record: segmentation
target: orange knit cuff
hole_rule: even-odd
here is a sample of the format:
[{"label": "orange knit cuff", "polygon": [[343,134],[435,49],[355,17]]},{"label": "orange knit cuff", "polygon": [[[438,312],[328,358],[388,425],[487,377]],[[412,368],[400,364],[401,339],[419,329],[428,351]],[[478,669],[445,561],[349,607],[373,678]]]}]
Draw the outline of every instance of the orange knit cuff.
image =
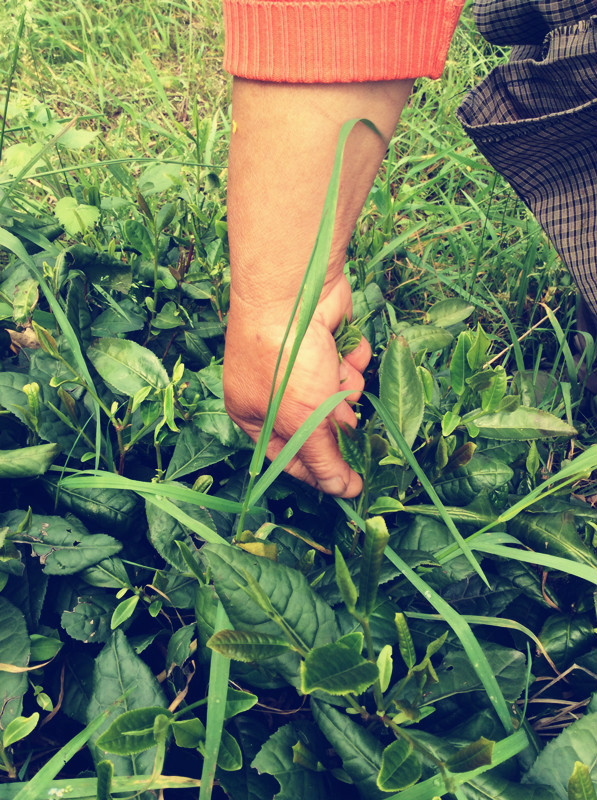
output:
[{"label": "orange knit cuff", "polygon": [[465,0],[306,0],[223,0],[226,41],[224,64],[226,70],[236,76],[266,81],[301,83],[357,82],[411,78],[425,76],[436,78],[441,75],[450,41]]}]

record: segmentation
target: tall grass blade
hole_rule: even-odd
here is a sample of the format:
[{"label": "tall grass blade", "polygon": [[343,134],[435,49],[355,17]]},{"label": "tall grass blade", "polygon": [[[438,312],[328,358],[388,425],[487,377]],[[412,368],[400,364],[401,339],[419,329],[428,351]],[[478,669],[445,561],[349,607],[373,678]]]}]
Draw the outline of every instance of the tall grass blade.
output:
[{"label": "tall grass blade", "polygon": [[16,70],[17,63],[21,40],[25,21],[26,11],[23,12],[20,18],[16,34],[16,38],[11,61],[7,76],[7,80],[6,91],[1,123],[0,134],[0,162],[2,159],[3,147],[6,128],[8,107],[13,81]]}]

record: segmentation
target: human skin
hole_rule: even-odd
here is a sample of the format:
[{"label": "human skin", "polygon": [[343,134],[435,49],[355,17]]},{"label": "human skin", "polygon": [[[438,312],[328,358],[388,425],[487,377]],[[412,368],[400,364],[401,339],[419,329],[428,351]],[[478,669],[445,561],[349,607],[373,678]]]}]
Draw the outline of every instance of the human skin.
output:
[{"label": "human skin", "polygon": [[228,227],[231,263],[231,291],[224,363],[224,388],[226,407],[233,420],[256,441],[263,425],[279,349],[314,243],[335,156],[339,132],[345,121],[364,118],[373,122],[381,136],[360,123],[351,132],[345,150],[331,253],[323,290],[314,315],[301,346],[270,439],[266,455],[272,460],[312,411],[333,393],[350,388],[352,394],[317,428],[286,469],[290,474],[325,492],[347,498],[356,496],[362,490],[362,479],[343,461],[337,444],[334,422],[355,427],[358,421],[350,404],[358,401],[364,385],[363,374],[372,353],[364,337],[357,349],[339,361],[333,333],[345,315],[352,315],[350,287],[344,273],[345,252],[358,217],[412,87],[413,80],[382,81],[370,83],[315,85],[278,84],[235,78],[233,88],[233,129],[230,148],[228,187]]}]

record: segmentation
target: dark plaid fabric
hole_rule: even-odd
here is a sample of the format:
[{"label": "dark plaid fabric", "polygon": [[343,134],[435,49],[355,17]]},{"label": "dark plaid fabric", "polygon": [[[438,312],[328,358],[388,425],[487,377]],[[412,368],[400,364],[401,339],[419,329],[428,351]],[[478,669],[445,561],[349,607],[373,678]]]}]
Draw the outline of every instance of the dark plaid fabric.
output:
[{"label": "dark plaid fabric", "polygon": [[476,0],[474,8],[476,23],[481,33],[494,43],[513,45],[509,63],[493,70],[484,81],[466,96],[457,113],[463,127],[494,168],[506,178],[538,219],[569,269],[589,307],[597,316],[597,0]]}]

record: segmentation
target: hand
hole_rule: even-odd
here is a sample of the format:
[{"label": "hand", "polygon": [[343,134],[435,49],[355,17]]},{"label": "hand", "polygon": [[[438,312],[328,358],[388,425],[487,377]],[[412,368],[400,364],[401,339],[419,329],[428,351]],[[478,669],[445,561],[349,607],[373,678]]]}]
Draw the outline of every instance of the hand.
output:
[{"label": "hand", "polygon": [[[326,287],[301,346],[277,416],[267,450],[267,457],[273,459],[310,414],[326,399],[336,392],[348,389],[353,391],[313,433],[286,469],[292,475],[327,493],[348,498],[356,496],[362,489],[362,479],[342,460],[336,439],[334,421],[356,428],[357,418],[349,403],[358,401],[364,386],[363,373],[370,359],[371,349],[366,339],[362,338],[360,345],[340,362],[333,334],[344,316],[352,316],[350,288],[343,274],[333,285]],[[241,299],[233,296],[227,332],[224,365],[224,388],[226,407],[231,418],[256,442],[265,417],[275,365],[287,322],[283,317],[273,320],[269,318],[267,309],[248,308]],[[278,381],[282,375],[286,361],[283,359]]]}]

